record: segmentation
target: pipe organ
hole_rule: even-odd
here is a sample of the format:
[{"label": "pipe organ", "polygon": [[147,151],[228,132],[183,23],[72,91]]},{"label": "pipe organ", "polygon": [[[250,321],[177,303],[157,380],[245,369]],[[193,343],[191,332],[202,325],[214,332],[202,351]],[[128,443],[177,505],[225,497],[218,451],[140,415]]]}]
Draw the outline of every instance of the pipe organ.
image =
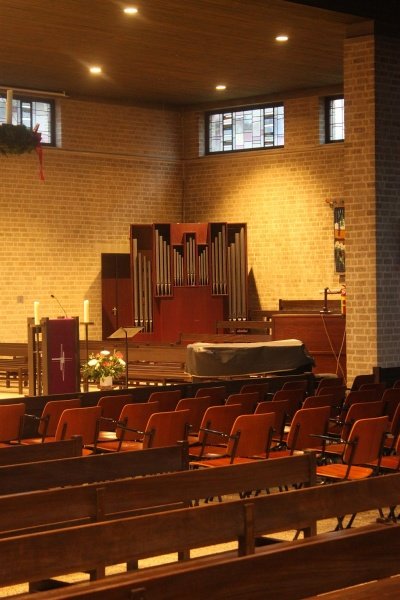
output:
[{"label": "pipe organ", "polygon": [[248,309],[247,266],[247,241],[245,224],[215,223],[171,223],[169,224],[131,225],[130,234],[131,274],[133,302],[133,324],[143,328],[143,332],[136,339],[153,341],[176,342],[182,332],[214,333],[217,320],[241,321],[247,319]]}]

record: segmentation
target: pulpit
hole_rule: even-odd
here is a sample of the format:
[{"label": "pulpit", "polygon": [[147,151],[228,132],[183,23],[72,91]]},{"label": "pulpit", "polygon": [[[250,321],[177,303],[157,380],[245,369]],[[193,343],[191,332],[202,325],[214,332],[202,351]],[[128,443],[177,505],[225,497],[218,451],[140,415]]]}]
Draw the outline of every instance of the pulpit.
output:
[{"label": "pulpit", "polygon": [[32,319],[28,319],[28,354],[29,388],[30,395],[48,395],[80,392],[80,361],[79,338],[79,317],[55,319],[42,318],[39,325],[35,325]]}]

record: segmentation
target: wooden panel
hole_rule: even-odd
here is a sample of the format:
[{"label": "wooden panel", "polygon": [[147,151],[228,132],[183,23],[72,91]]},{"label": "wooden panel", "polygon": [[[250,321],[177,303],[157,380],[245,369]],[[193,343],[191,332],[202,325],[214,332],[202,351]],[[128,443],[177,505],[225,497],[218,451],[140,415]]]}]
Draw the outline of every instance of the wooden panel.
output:
[{"label": "wooden panel", "polygon": [[[311,355],[315,358],[316,365],[312,372],[319,373],[328,372],[342,374],[341,368],[346,376],[345,316],[332,314],[277,314],[272,315],[273,340],[288,339],[298,339],[303,341]],[[341,369],[337,367],[337,358],[340,352],[340,365]]]}]

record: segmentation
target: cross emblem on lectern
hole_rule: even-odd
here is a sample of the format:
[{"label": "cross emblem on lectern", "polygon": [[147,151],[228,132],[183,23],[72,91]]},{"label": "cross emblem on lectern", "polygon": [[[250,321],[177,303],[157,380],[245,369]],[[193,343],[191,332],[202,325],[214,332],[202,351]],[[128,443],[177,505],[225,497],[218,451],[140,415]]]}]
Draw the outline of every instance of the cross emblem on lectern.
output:
[{"label": "cross emblem on lectern", "polygon": [[61,363],[60,364],[60,370],[62,374],[62,379],[64,382],[65,378],[65,363],[68,361],[72,361],[72,358],[66,358],[65,355],[63,348],[63,344],[61,344],[60,347],[60,356],[55,358],[52,358],[52,361]]}]

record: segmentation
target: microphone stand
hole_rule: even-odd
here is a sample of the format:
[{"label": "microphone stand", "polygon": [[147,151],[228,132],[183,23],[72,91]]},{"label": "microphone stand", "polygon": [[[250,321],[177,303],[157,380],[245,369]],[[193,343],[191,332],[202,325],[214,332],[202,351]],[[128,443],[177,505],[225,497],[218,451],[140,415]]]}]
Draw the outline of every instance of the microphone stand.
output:
[{"label": "microphone stand", "polygon": [[325,288],[324,289],[324,303],[323,308],[320,312],[320,313],[325,314],[331,313],[330,312],[328,309],[328,296],[329,288],[327,287]]}]

